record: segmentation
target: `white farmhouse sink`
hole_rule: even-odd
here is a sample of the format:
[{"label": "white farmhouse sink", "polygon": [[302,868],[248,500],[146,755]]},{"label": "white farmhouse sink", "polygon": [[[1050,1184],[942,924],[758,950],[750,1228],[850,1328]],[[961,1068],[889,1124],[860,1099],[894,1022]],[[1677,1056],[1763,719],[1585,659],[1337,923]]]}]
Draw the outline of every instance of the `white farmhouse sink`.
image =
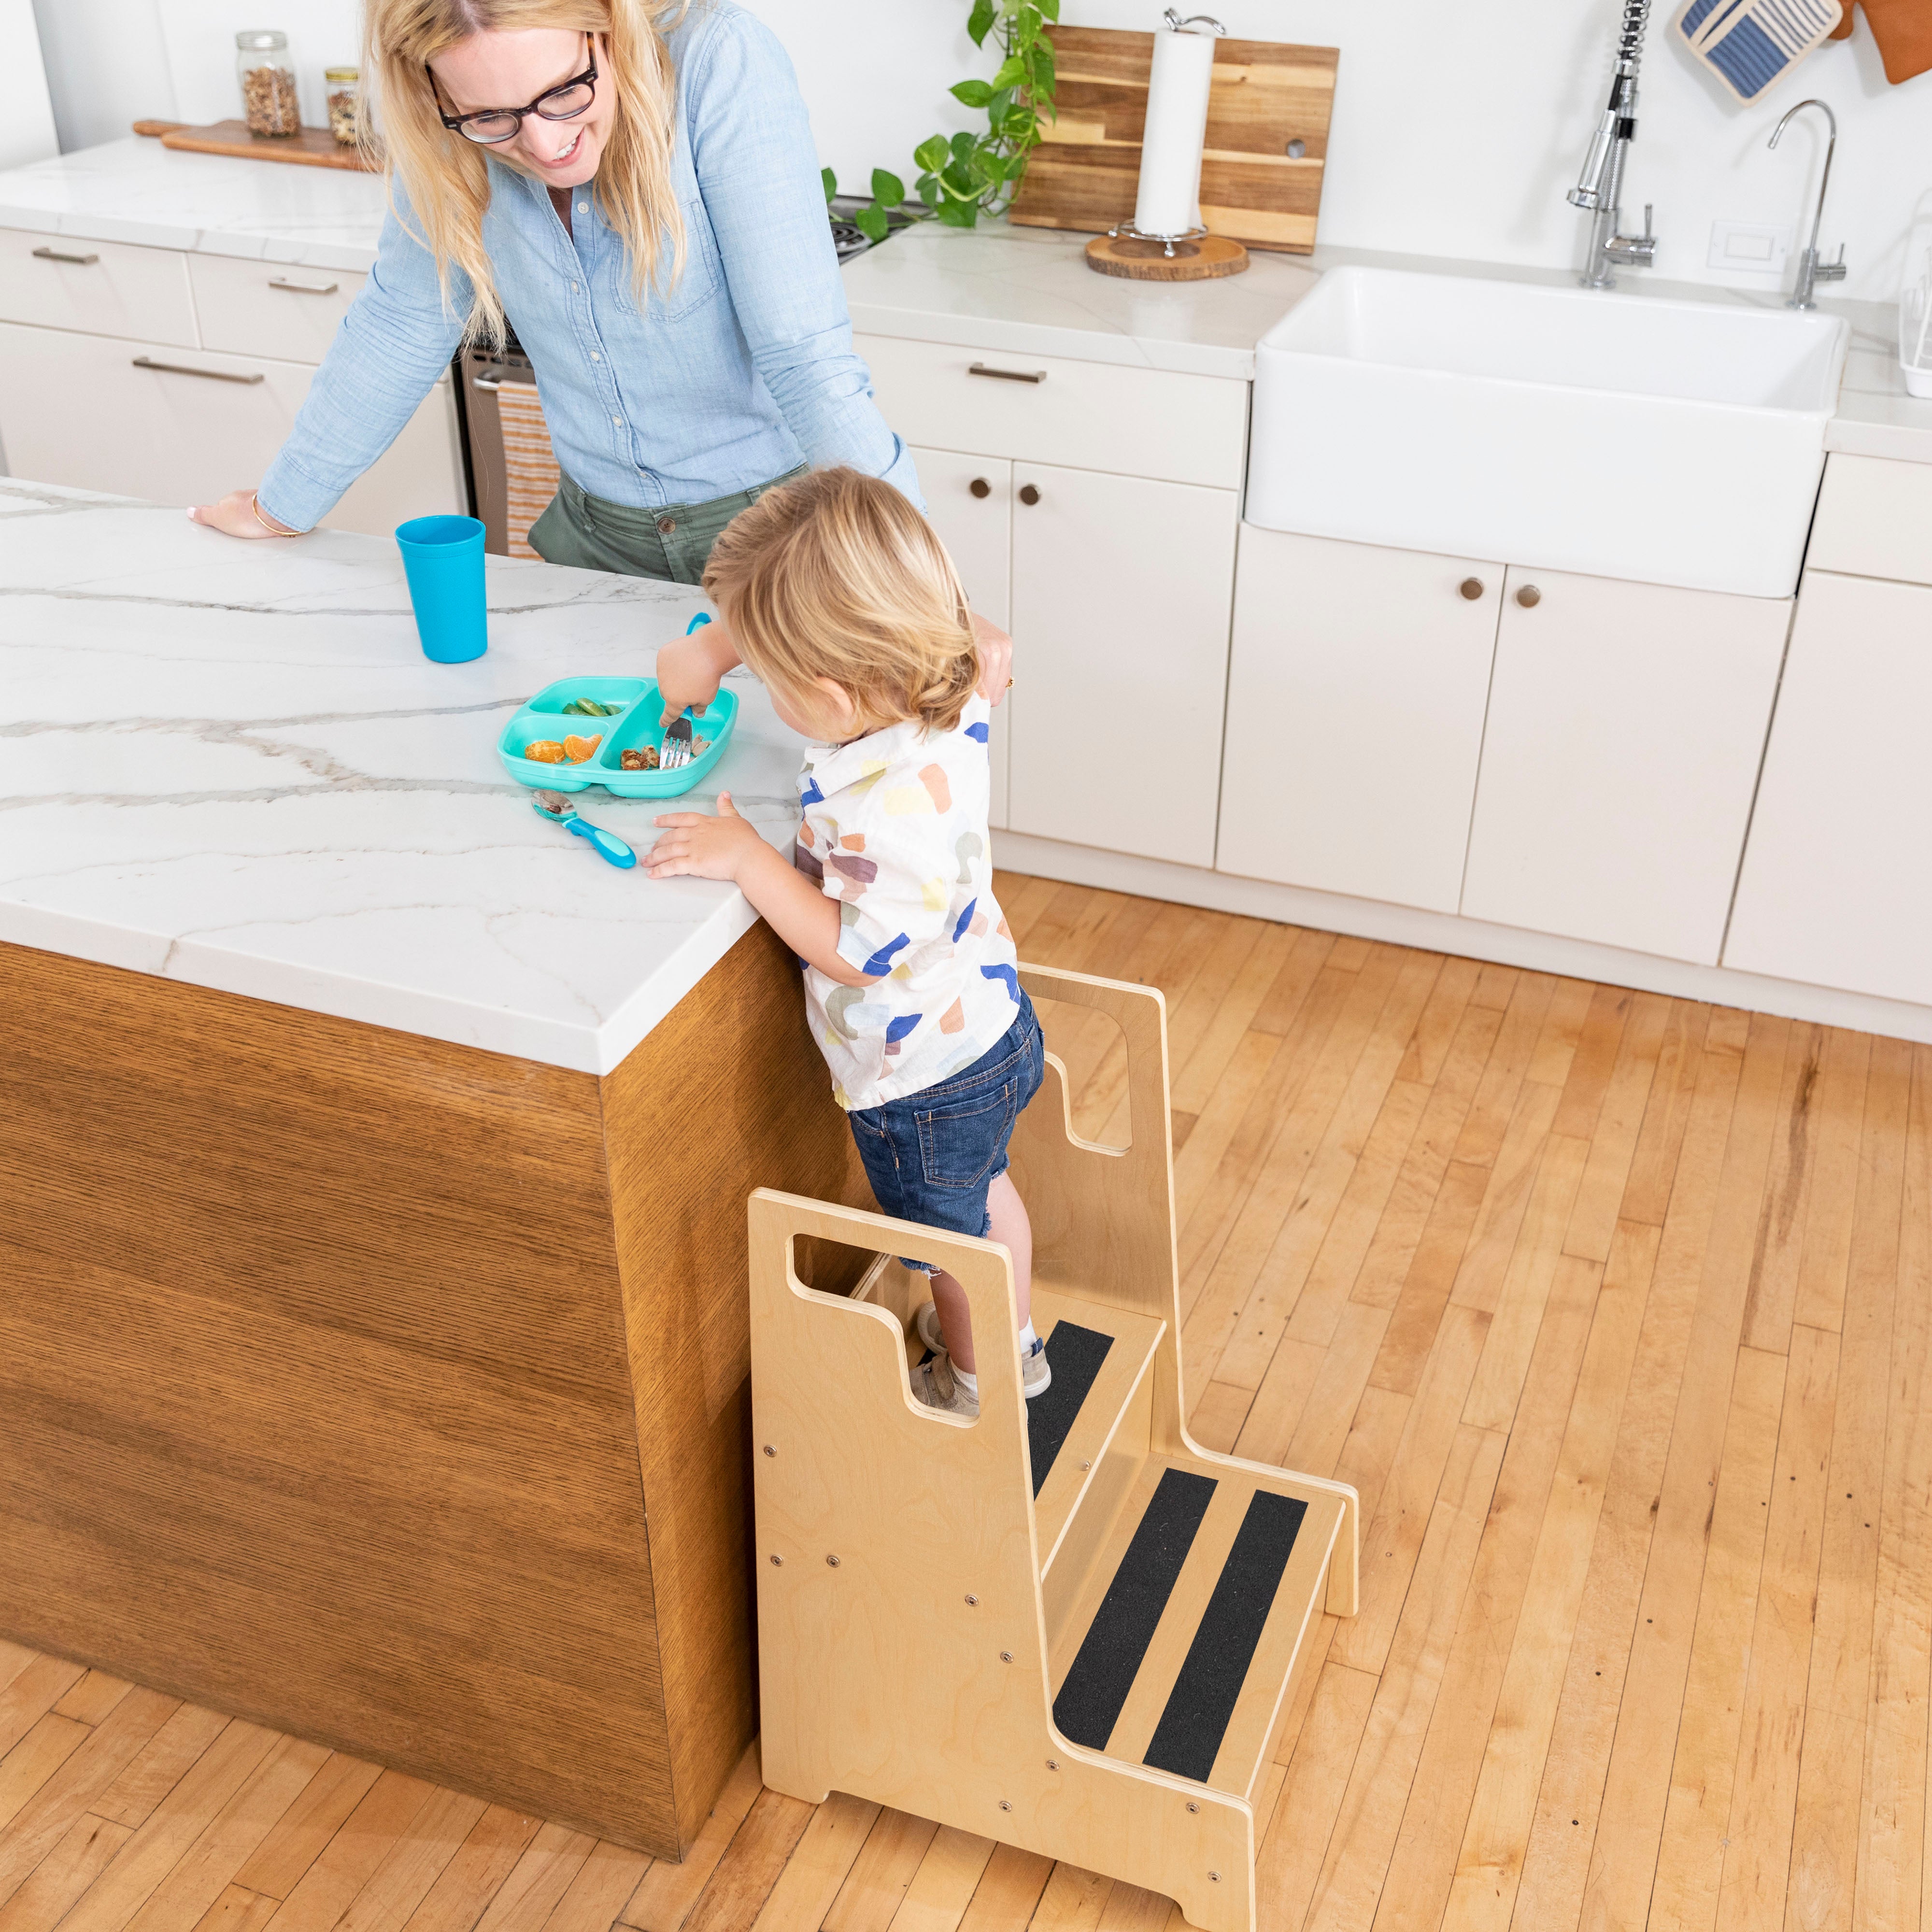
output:
[{"label": "white farmhouse sink", "polygon": [[1829,316],[1352,266],[1331,271],[1258,345],[1246,518],[1267,528],[1671,585],[1782,598],[1794,592],[1822,465],[1825,426],[1834,405],[1845,353],[1846,325]]}]

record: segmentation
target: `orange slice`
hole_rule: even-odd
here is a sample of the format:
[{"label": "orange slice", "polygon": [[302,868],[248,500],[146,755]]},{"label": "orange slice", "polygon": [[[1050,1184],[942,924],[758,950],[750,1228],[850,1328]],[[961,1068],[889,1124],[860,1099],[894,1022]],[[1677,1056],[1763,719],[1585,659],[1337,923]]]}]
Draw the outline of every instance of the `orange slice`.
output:
[{"label": "orange slice", "polygon": [[550,764],[563,761],[566,755],[565,745],[556,740],[532,741],[524,747],[523,754],[526,758],[534,761]]},{"label": "orange slice", "polygon": [[574,763],[585,762],[592,757],[601,744],[602,734],[588,737],[573,734],[567,736],[562,743],[562,755],[566,761]]}]

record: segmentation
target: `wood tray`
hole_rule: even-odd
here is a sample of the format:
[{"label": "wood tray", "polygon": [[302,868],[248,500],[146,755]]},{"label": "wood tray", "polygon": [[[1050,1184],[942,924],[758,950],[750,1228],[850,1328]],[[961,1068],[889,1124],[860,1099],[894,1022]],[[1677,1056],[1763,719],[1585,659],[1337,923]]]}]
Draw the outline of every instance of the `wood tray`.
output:
[{"label": "wood tray", "polygon": [[338,142],[328,129],[305,127],[291,136],[264,136],[251,134],[244,121],[236,119],[200,127],[158,120],[136,121],[132,129],[138,135],[158,136],[164,147],[178,150],[360,172],[376,172],[357,148]]},{"label": "wood tray", "polygon": [[[1315,241],[1339,53],[1336,49],[1223,38],[1216,44],[1201,190],[1203,220],[1210,231],[1258,248],[1310,253]],[[1057,67],[1058,121],[1045,123],[1045,142],[1034,152],[1010,218],[1015,224],[1100,232],[1131,217],[1135,206],[1153,50],[1153,34],[1061,26],[1052,30]]]}]

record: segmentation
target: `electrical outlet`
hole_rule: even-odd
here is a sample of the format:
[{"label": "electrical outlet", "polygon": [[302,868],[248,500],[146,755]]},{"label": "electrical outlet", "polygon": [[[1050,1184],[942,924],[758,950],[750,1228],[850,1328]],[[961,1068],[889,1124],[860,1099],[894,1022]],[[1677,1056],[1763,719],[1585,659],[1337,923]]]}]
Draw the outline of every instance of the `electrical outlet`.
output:
[{"label": "electrical outlet", "polygon": [[1771,276],[1782,273],[1786,264],[1794,237],[1792,225],[1720,220],[1713,222],[1707,265],[1713,268]]}]

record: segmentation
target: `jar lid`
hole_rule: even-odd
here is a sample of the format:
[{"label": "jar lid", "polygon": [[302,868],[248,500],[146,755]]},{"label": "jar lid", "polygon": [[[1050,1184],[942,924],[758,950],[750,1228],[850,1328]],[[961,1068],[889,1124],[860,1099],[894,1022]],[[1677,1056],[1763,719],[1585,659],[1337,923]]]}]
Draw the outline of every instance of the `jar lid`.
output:
[{"label": "jar lid", "polygon": [[286,34],[280,30],[238,31],[236,35],[236,44],[239,50],[276,51],[285,49],[287,44]]},{"label": "jar lid", "polygon": [[323,70],[326,81],[331,83],[357,82],[359,78],[359,68],[354,66],[328,67]]}]

